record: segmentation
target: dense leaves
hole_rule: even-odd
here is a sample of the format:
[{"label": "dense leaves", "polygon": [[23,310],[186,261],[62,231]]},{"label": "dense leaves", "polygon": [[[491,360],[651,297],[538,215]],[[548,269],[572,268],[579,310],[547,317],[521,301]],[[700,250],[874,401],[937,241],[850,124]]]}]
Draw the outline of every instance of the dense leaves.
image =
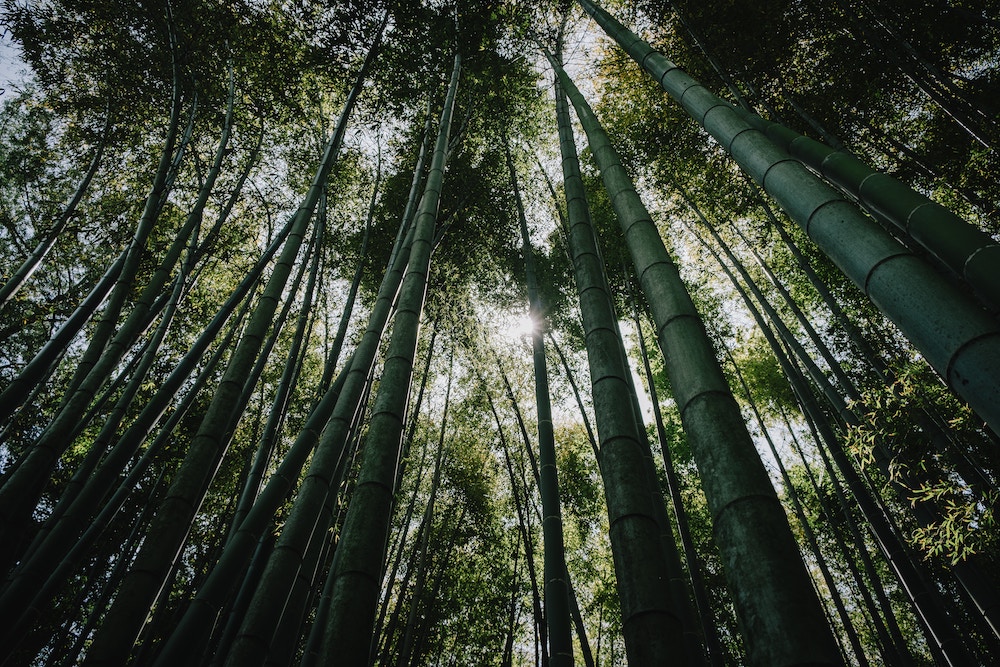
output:
[{"label": "dense leaves", "polygon": [[[96,660],[117,623],[112,610],[169,524],[181,541],[162,550],[169,566],[119,643],[122,660],[152,665],[179,645],[194,665],[246,660],[309,665],[338,650],[328,644],[331,583],[346,537],[345,517],[367,473],[362,468],[380,389],[408,393],[387,534],[364,546],[377,599],[370,660],[377,665],[524,665],[549,663],[530,329],[520,231],[505,146],[509,147],[536,257],[547,351],[577,664],[626,665],[622,618],[600,457],[603,447],[581,315],[589,305],[574,284],[550,68],[540,50],[561,37],[567,68],[597,112],[693,297],[745,417],[850,664],[945,664],[945,636],[983,665],[1000,657],[998,437],[939,380],[918,352],[726,155],[726,151],[573,4],[461,0],[452,3],[367,0],[344,2],[120,2],[3,0],[0,15],[31,75],[0,98],[0,278],[17,288],[0,308],[0,391],[21,392],[0,423],[0,490],[19,499],[4,505],[0,534],[2,663],[60,665]],[[862,158],[992,234],[1000,228],[1000,8],[994,0],[656,1],[607,3],[617,17],[721,97]],[[410,385],[390,386],[384,342],[369,369],[351,366],[373,313],[394,303],[396,290],[382,287],[391,257],[407,257],[406,232],[420,200],[455,53],[463,58]],[[646,332],[666,433],[648,429],[662,483],[661,445],[675,469],[694,549],[681,555],[681,578],[701,574],[721,647],[694,660],[746,665],[753,629],[740,626],[701,479],[652,334]],[[636,353],[633,301],[645,328],[651,304],[632,294],[632,259],[596,161],[577,130],[584,185],[604,267],[628,351]],[[287,590],[257,600],[268,561],[301,547]],[[327,484],[302,540],[289,547],[300,489]],[[323,175],[323,154],[360,72],[360,98],[345,117],[344,146]],[[345,422],[335,467],[309,468],[314,446],[329,446],[331,414]],[[897,557],[918,573],[941,607],[937,617],[910,596]],[[250,501],[277,487],[253,533],[238,531]],[[357,406],[335,410],[338,375],[356,374]],[[286,227],[316,182],[315,210],[289,241]],[[183,471],[209,439],[217,449],[187,489]],[[131,248],[136,269],[115,289],[116,260]],[[873,526],[872,506],[903,543],[892,549]],[[194,641],[181,619],[193,608],[206,615]],[[191,517],[171,523],[161,515],[180,497]],[[397,328],[392,318],[369,335],[387,342]],[[242,559],[222,555],[252,533]],[[766,430],[789,477],[786,484],[765,440]],[[50,358],[41,354],[60,331],[69,332]],[[286,268],[290,278],[265,293],[267,280]],[[285,268],[274,257],[301,241]],[[218,569],[230,583],[224,592],[211,588]],[[211,416],[225,393],[233,395],[224,415]],[[638,404],[651,425],[650,403],[640,388]],[[345,310],[356,271],[360,297]],[[344,351],[332,351],[342,324]],[[250,329],[256,313],[275,312]]]}]

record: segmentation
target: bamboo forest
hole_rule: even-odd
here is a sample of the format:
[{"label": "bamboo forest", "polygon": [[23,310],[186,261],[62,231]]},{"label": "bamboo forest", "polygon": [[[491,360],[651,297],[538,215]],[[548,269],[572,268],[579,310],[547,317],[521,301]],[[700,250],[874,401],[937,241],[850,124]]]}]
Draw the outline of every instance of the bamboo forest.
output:
[{"label": "bamboo forest", "polygon": [[998,666],[1000,657],[1000,0],[318,0],[0,0],[0,665],[449,667]]}]

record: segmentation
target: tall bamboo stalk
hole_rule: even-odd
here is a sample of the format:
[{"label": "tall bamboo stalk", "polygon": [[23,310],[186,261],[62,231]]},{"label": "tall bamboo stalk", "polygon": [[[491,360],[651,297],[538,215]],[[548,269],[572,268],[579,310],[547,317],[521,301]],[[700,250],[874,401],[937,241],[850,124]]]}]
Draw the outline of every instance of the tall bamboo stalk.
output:
[{"label": "tall bamboo stalk", "polygon": [[520,229],[529,305],[529,317],[532,323],[531,336],[537,418],[539,477],[538,483],[543,515],[542,519],[546,616],[547,620],[550,663],[553,667],[572,667],[574,661],[569,603],[569,588],[566,568],[556,460],[556,453],[543,333],[548,326],[540,299],[533,252],[515,166],[505,133],[503,137],[507,166],[513,190]]},{"label": "tall bamboo stalk", "polygon": [[556,81],[556,106],[570,234],[569,238],[583,318],[600,448],[601,470],[609,516],[610,534],[622,614],[622,623],[629,660],[633,664],[653,665],[676,661],[683,665],[689,658],[682,624],[668,582],[676,573],[670,571],[647,472],[645,437],[632,404],[629,369],[625,365],[625,355],[585,196],[562,77]]},{"label": "tall bamboo stalk", "polygon": [[415,223],[415,235],[406,274],[403,281],[380,387],[370,421],[359,474],[345,518],[334,566],[330,613],[325,634],[323,653],[328,661],[335,656],[339,664],[361,667],[367,664],[393,502],[406,403],[408,398],[414,356],[425,295],[449,133],[461,69],[462,55],[456,54],[427,183]]},{"label": "tall bamboo stalk", "polygon": [[567,91],[583,126],[629,248],[637,274],[657,326],[658,337],[675,398],[698,468],[713,520],[713,529],[753,664],[840,664],[841,658],[781,506],[720,367],[711,342],[675,266],[600,123],[581,94],[557,62],[550,58],[562,85]]}]

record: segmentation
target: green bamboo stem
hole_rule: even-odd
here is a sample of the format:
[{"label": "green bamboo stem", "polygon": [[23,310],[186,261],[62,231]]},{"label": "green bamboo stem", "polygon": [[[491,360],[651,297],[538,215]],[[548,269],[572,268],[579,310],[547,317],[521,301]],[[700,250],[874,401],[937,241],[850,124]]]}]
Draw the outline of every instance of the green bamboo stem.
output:
[{"label": "green bamboo stem", "polygon": [[682,664],[688,660],[684,629],[672,597],[669,582],[672,575],[661,536],[661,526],[654,507],[652,490],[648,485],[645,437],[632,405],[629,369],[625,365],[625,355],[587,204],[565,95],[562,91],[567,80],[560,76],[556,83],[556,105],[569,226],[569,237],[584,325],[601,456],[601,470],[609,516],[610,534],[622,614],[622,625],[630,664],[655,665],[676,661]]},{"label": "green bamboo stem", "polygon": [[[30,554],[11,576],[11,583],[0,599],[0,609],[9,619],[22,612],[25,600],[33,600],[24,613],[26,617],[37,614],[64,579],[86,545],[92,544],[98,535],[91,528],[102,521],[92,518],[126,465],[174,399],[222,328],[259,280],[264,269],[279,247],[290,227],[286,227],[277,237],[177,365],[126,431],[120,436],[75,498],[59,502],[28,550]],[[129,488],[134,485],[142,471],[136,465],[123,485]],[[191,401],[196,389],[204,384],[207,372],[203,371],[190,394],[182,403]],[[150,446],[141,462],[150,463],[146,459],[158,448]],[[179,408],[171,415],[171,420],[178,419],[185,411]],[[102,513],[114,505],[113,501],[108,503]],[[60,562],[66,553],[75,553],[74,557],[68,556]],[[229,344],[224,342],[216,356]],[[78,538],[86,529],[87,535]],[[215,365],[211,360],[207,368]],[[113,434],[100,434],[106,438]],[[124,502],[124,495],[117,503]]]},{"label": "green bamboo stem", "polygon": [[[314,240],[313,255],[304,295],[301,302],[295,330],[278,385],[275,390],[267,420],[260,436],[257,440],[257,447],[232,517],[230,533],[238,529],[260,492],[266,467],[271,460],[274,450],[277,445],[281,425],[298,378],[299,360],[307,338],[307,327],[311,319],[314,292],[316,288],[320,255],[320,241],[326,226],[321,223],[317,228]],[[296,291],[307,262],[303,262],[292,289],[292,294]],[[293,302],[290,298],[285,304],[279,321],[283,321]],[[276,327],[269,338],[273,345],[280,328]]]},{"label": "green bamboo stem", "polygon": [[[316,409],[315,414],[329,415],[328,419],[308,424],[253,506],[204,587],[193,601],[182,623],[194,632],[202,632],[201,625],[214,619],[234,583],[229,562],[239,563],[248,558],[261,533],[289,491],[298,480],[299,472],[314,444],[315,450],[307,473],[301,484],[288,519],[268,562],[262,582],[251,603],[245,623],[263,627],[279,622],[282,604],[277,606],[273,600],[285,597],[293,584],[329,493],[333,493],[344,466],[346,444],[367,387],[380,341],[387,322],[409,253],[413,227],[406,236],[384,278],[366,330],[350,361],[341,372],[344,388],[333,395],[330,405]],[[236,639],[229,661],[240,665],[240,660],[262,661],[266,656],[254,631],[244,627]],[[184,648],[185,642],[177,639],[178,651]]]},{"label": "green bamboo stem", "polygon": [[683,505],[680,484],[673,462],[656,387],[643,332],[642,322],[630,282],[630,297],[632,301],[634,320],[647,388],[652,406],[655,425],[663,462],[666,481],[678,533],[687,565],[687,569],[708,658],[707,662],[714,667],[722,667],[724,656],[702,572],[702,567],[692,536],[686,511]]},{"label": "green bamboo stem", "polygon": [[[14,523],[22,520],[16,513],[28,513],[35,505],[47,479],[58,458],[72,443],[87,424],[82,416],[132,343],[149,324],[149,319],[154,313],[153,307],[194,232],[200,225],[204,209],[219,173],[232,126],[235,85],[231,77],[226,119],[212,168],[199,192],[198,200],[148,283],[132,307],[126,320],[111,338],[111,328],[106,331],[109,340],[105,346],[100,340],[107,319],[117,320],[114,302],[118,291],[128,291],[121,286],[124,279],[129,284],[138,268],[139,257],[130,257],[134,250],[129,250],[116,285],[112,290],[109,304],[71,383],[76,386],[64,401],[57,415],[33,444],[29,453],[0,491],[0,500],[14,516]],[[156,210],[147,206],[133,242],[142,246],[156,219]],[[163,194],[167,187],[154,185],[147,202]]]},{"label": "green bamboo stem", "polygon": [[[437,451],[429,490],[421,522],[421,535],[407,569],[416,571],[416,575],[411,596],[412,600],[399,646],[395,667],[406,667],[410,663],[416,641],[415,632],[420,607],[419,602],[424,595],[427,581],[428,565],[428,554],[435,508],[442,475],[442,463],[448,447],[446,439],[451,393],[454,377],[454,346],[449,353],[449,368],[441,419],[438,427],[439,433],[436,447]],[[403,588],[401,595],[406,594]]]},{"label": "green bamboo stem", "polygon": [[[479,376],[487,402],[497,427],[497,433],[501,446],[508,475],[520,538],[525,547],[525,560],[532,600],[533,622],[537,636],[544,640],[546,633],[546,627],[537,572],[534,562],[534,537],[531,525],[531,514],[527,497],[528,490],[523,477],[520,483],[514,470],[510,448],[503,427],[503,423],[488,385],[483,378]],[[544,656],[543,661],[547,661],[547,642],[540,647]],[[537,655],[539,647],[536,643],[535,649]],[[524,492],[523,499],[521,494],[522,488]]]},{"label": "green bamboo stem", "polygon": [[[353,391],[360,397],[361,389],[349,389],[352,371],[363,363],[357,361],[362,354],[360,346],[345,370],[314,408],[294,443],[237,528],[231,534],[221,555],[158,657],[158,664],[181,664],[196,655],[207,639],[227,598],[239,583],[239,577],[277,509],[298,480],[301,469],[314,447],[322,447],[324,425],[336,416],[343,398]],[[346,120],[368,74],[381,45],[383,23],[357,76],[356,82],[331,141],[338,141],[344,130]],[[326,504],[325,493],[311,508],[314,513],[304,542],[310,541],[318,515]],[[287,592],[294,583],[298,568],[297,564],[288,581]],[[322,458],[317,451],[312,462],[314,467]],[[388,305],[380,309],[377,301],[375,312],[387,312]],[[274,557],[273,552],[268,562],[269,568]],[[366,383],[367,371],[360,382]],[[285,537],[284,532],[274,550]],[[255,607],[250,603],[250,615]],[[267,568],[263,580],[267,582]],[[262,661],[267,653],[259,655]],[[240,643],[238,636],[233,645]],[[380,301],[385,300],[380,291]]]},{"label": "green bamboo stem", "polygon": [[739,366],[731,353],[727,349],[726,356],[741,386],[745,400],[753,415],[759,430],[766,442],[779,471],[786,493],[792,504],[793,510],[801,526],[828,590],[828,594],[834,605],[855,656],[857,663],[862,667],[868,667],[869,663],[859,636],[845,606],[840,589],[821,550],[814,530],[808,520],[797,490],[794,485],[754,399],[753,395]]},{"label": "green bamboo stem", "polygon": [[574,661],[569,600],[569,589],[565,560],[555,444],[543,333],[547,328],[543,305],[540,300],[533,253],[515,166],[509,145],[504,134],[505,157],[514,195],[520,230],[529,306],[529,317],[532,323],[531,337],[536,401],[539,473],[538,485],[542,508],[545,606],[547,623],[550,663],[551,667],[572,667]]},{"label": "green bamboo stem", "polygon": [[379,390],[369,423],[359,474],[345,519],[334,567],[330,613],[324,638],[323,654],[329,662],[335,657],[338,664],[362,667],[368,661],[395,488],[395,477],[421,314],[423,309],[435,227],[444,172],[445,154],[461,69],[461,54],[456,54],[427,183],[415,223],[415,234],[406,273],[403,280]]},{"label": "green bamboo stem", "polygon": [[946,267],[970,286],[989,308],[1000,312],[1000,273],[995,268],[1000,265],[1000,244],[989,235],[940,204],[917,192],[891,176],[877,171],[849,153],[837,150],[745,110],[738,110],[740,116],[753,127],[762,132],[780,148],[827,180],[855,197],[868,209],[888,220],[943,263]]},{"label": "green bamboo stem", "polygon": [[[949,665],[972,665],[973,661],[944,610],[940,596],[926,584],[895,532],[893,525],[852,466],[837,437],[805,383],[805,379],[781,348],[764,315],[752,300],[750,294],[739,282],[737,277],[714,248],[698,235],[699,242],[713,255],[740,295],[774,353],[805,410],[815,422],[830,450],[831,454],[868,522],[879,546],[917,612],[927,631],[928,642],[946,658]],[[822,376],[813,364],[812,375],[818,383],[822,383]],[[793,343],[789,334],[785,342],[791,347]]]},{"label": "green bamboo stem", "polygon": [[601,125],[566,73],[554,62],[561,84],[567,89],[585,131],[624,234],[645,296],[651,307],[670,382],[698,469],[712,516],[714,532],[753,664],[841,664],[840,655],[780,504],[722,372],[700,318],[658,233]]}]

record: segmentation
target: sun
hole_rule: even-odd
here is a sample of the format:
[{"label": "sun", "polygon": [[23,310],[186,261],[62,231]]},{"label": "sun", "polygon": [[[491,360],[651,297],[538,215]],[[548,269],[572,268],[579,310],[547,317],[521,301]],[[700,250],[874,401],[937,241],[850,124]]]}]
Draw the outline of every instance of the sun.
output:
[{"label": "sun", "polygon": [[501,325],[498,329],[498,333],[504,338],[511,341],[520,340],[533,334],[537,329],[537,324],[533,318],[527,313],[512,313],[503,318]]}]

